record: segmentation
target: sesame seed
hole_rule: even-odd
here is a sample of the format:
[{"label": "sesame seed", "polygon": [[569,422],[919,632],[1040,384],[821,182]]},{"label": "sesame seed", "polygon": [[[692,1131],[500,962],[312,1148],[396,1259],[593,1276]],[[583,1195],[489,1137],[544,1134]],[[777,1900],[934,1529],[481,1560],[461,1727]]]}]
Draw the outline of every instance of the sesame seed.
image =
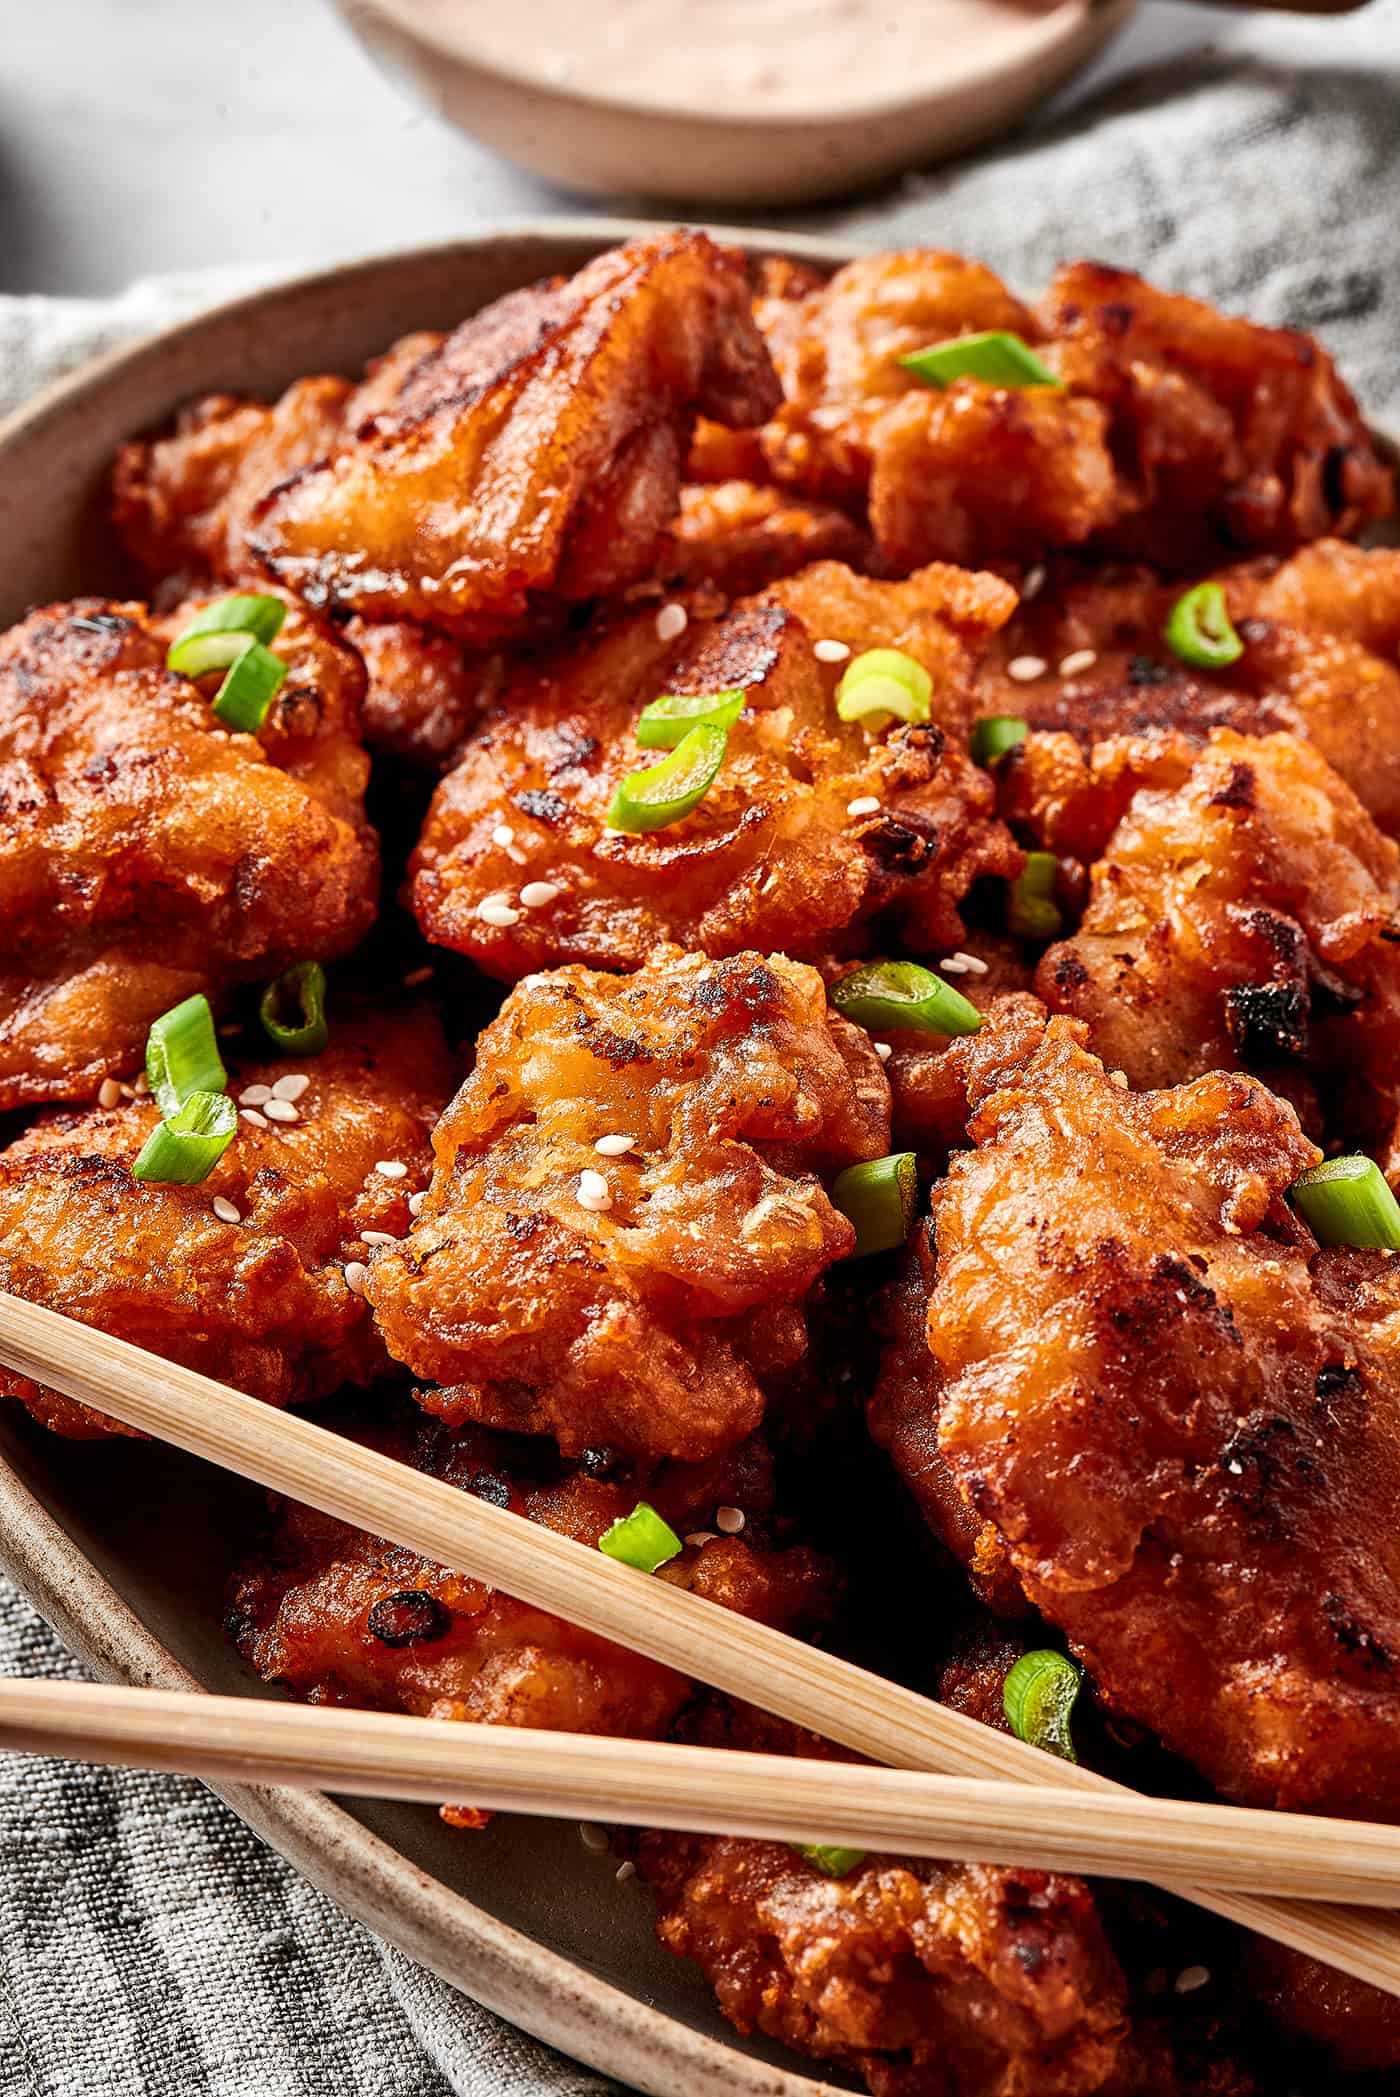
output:
[{"label": "sesame seed", "polygon": [[120,1099],[131,1101],[137,1097],[133,1086],[122,1081],[118,1087]]},{"label": "sesame seed", "polygon": [[663,642],[672,641],[684,633],[689,622],[686,608],[680,604],[672,602],[665,605],[656,613],[655,628],[657,638]]},{"label": "sesame seed", "polygon": [[476,914],[484,922],[496,928],[507,929],[517,924],[521,915],[520,911],[513,907],[500,895],[491,895],[478,904]]},{"label": "sesame seed", "polygon": [[414,989],[420,987],[432,979],[433,971],[432,964],[428,964],[415,969],[405,974],[402,980],[402,986],[406,989]]},{"label": "sesame seed", "polygon": [[98,1105],[104,1109],[113,1109],[119,1104],[122,1094],[122,1088],[117,1081],[109,1077],[103,1080],[98,1093]]},{"label": "sesame seed", "polygon": [[1211,1977],[1209,1967],[1198,1964],[1186,1967],[1177,1975],[1174,1985],[1174,1991],[1179,1995],[1192,1992],[1207,1984]]},{"label": "sesame seed", "polygon": [[1037,564],[1028,570],[1022,581],[1020,593],[1022,602],[1029,602],[1039,595],[1047,579],[1047,568],[1042,564]]},{"label": "sesame seed", "polygon": [[241,1213],[235,1205],[223,1196],[216,1196],[212,1203],[213,1214],[220,1220],[229,1224],[237,1224],[241,1222]]},{"label": "sesame seed", "polygon": [[376,1230],[365,1229],[361,1234],[363,1240],[367,1245],[380,1246],[394,1245],[399,1241],[392,1233]]},{"label": "sesame seed", "polygon": [[963,964],[965,972],[977,975],[989,974],[989,964],[981,958],[964,950],[956,950],[954,958]]},{"label": "sesame seed", "polygon": [[150,1089],[149,1079],[145,1071],[141,1071],[133,1082],[132,1091],[137,1096],[143,1096],[149,1093]]},{"label": "sesame seed", "polygon": [[368,1269],[364,1263],[357,1261],[347,1262],[344,1268],[344,1279],[349,1290],[358,1296],[362,1296],[368,1276]]},{"label": "sesame seed", "polygon": [[260,1107],[273,1097],[271,1086],[255,1084],[247,1087],[240,1095],[240,1105],[247,1107]]},{"label": "sesame seed", "polygon": [[605,1135],[595,1141],[594,1148],[597,1154],[607,1157],[621,1157],[635,1147],[635,1140],[632,1136],[618,1133]]},{"label": "sesame seed", "polygon": [[618,1867],[614,1877],[618,1884],[625,1884],[636,1876],[636,1865],[629,1859],[623,1861]]},{"label": "sesame seed", "polygon": [[524,885],[520,892],[520,904],[527,909],[544,907],[553,902],[561,892],[559,885],[546,881],[535,881]]},{"label": "sesame seed", "polygon": [[836,639],[819,639],[814,643],[813,652],[816,659],[824,663],[834,664],[846,661],[851,653],[850,646]]},{"label": "sesame seed", "polygon": [[722,1533],[730,1535],[736,1534],[744,1528],[746,1517],[742,1511],[732,1506],[724,1505],[717,1508],[715,1519],[717,1527]]},{"label": "sesame seed", "polygon": [[881,804],[877,796],[867,796],[856,797],[847,804],[847,815],[854,818],[878,813]]},{"label": "sesame seed", "polygon": [[309,1087],[311,1080],[306,1073],[292,1073],[279,1078],[272,1087],[272,1096],[274,1100],[293,1102],[298,1101]]},{"label": "sesame seed", "polygon": [[264,1115],[255,1108],[243,1107],[240,1111],[240,1118],[255,1127],[262,1129],[268,1128],[270,1124]]},{"label": "sesame seed", "polygon": [[1007,665],[1007,674],[1013,681],[1029,683],[1044,675],[1048,667],[1046,660],[1030,655],[1023,655],[1010,660]]},{"label": "sesame seed", "polygon": [[606,1210],[611,1206],[612,1196],[607,1182],[602,1175],[590,1169],[586,1169],[579,1174],[577,1189],[577,1198],[581,1206],[592,1211]]},{"label": "sesame seed", "polygon": [[1071,678],[1091,668],[1097,660],[1096,650],[1085,648],[1067,654],[1059,663],[1059,676],[1067,678]]},{"label": "sesame seed", "polygon": [[882,1061],[887,1061],[892,1054],[892,1045],[886,1042],[874,1042],[874,1049]]},{"label": "sesame seed", "polygon": [[684,1541],[688,1547],[699,1548],[711,1541],[716,1540],[716,1531],[700,1530],[686,1535]]},{"label": "sesame seed", "polygon": [[426,1190],[420,1190],[409,1197],[408,1207],[411,1215],[416,1217],[420,1214],[426,1198]]},{"label": "sesame seed", "polygon": [[946,975],[959,975],[968,973],[965,962],[956,955],[946,957],[939,961],[937,965],[940,971]]},{"label": "sesame seed", "polygon": [[374,1170],[385,1178],[396,1180],[406,1176],[408,1167],[402,1162],[397,1160],[378,1160],[375,1165]]},{"label": "sesame seed", "polygon": [[1235,1476],[1243,1475],[1244,1467],[1242,1462],[1237,1458],[1230,1458],[1226,1463],[1225,1467],[1228,1473]]},{"label": "sesame seed", "polygon": [[300,1116],[297,1107],[289,1100],[275,1097],[268,1100],[263,1110],[268,1120],[284,1124],[299,1122]]},{"label": "sesame seed", "polygon": [[609,1846],[609,1839],[605,1830],[596,1824],[586,1821],[579,1824],[579,1837],[585,1849],[595,1854],[606,1852]]},{"label": "sesame seed", "polygon": [[512,827],[506,824],[500,824],[494,828],[491,834],[491,841],[500,848],[507,849],[515,843],[515,833]]}]

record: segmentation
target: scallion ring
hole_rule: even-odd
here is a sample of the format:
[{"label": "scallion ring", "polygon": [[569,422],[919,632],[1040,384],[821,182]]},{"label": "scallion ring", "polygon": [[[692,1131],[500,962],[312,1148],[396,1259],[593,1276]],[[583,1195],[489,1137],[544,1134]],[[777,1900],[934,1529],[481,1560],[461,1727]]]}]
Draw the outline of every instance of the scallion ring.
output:
[{"label": "scallion ring", "polygon": [[916,1156],[913,1152],[900,1152],[845,1168],[833,1181],[830,1198],[834,1206],[852,1223],[857,1238],[851,1257],[864,1257],[903,1246],[913,1225],[918,1189]]},{"label": "scallion ring", "polygon": [[1062,915],[1054,900],[1057,866],[1055,855],[1044,851],[1032,851],[1027,854],[1024,869],[1009,887],[1006,914],[1007,929],[1015,936],[1031,941],[1046,942],[1058,937],[1063,929]]},{"label": "scallion ring", "polygon": [[1400,1205],[1375,1161],[1363,1155],[1346,1155],[1327,1160],[1302,1175],[1290,1189],[1293,1201],[1321,1245],[1400,1250]]},{"label": "scallion ring", "polygon": [[845,1877],[864,1860],[868,1853],[863,1850],[833,1845],[791,1843],[787,1846],[797,1855],[826,1876],[836,1878]]},{"label": "scallion ring", "polygon": [[1027,738],[1029,726],[1024,718],[1008,716],[988,716],[980,719],[975,723],[970,742],[970,751],[973,761],[985,767],[991,767]]},{"label": "scallion ring", "polygon": [[1191,588],[1175,601],[1162,632],[1167,645],[1180,660],[1196,668],[1215,669],[1227,667],[1241,658],[1245,644],[1231,621],[1223,587],[1217,582],[1204,582]]},{"label": "scallion ring", "polygon": [[900,960],[886,960],[863,964],[840,979],[830,990],[831,1001],[842,1015],[873,1032],[900,1030],[922,1032],[951,1037],[976,1033],[983,1023],[981,1012],[945,980],[917,963]]},{"label": "scallion ring", "polygon": [[608,829],[639,835],[664,828],[688,816],[705,797],[722,767],[727,747],[727,730],[712,723],[703,723],[688,730],[667,758],[657,765],[628,775],[616,788],[605,819]]},{"label": "scallion ring", "polygon": [[1072,1763],[1078,1761],[1071,1734],[1071,1719],[1083,1676],[1077,1665],[1063,1654],[1047,1649],[1024,1653],[1010,1669],[1003,1684],[1003,1709],[1016,1738]]},{"label": "scallion ring", "polygon": [[145,1067],[150,1089],[164,1117],[170,1119],[194,1093],[221,1093],[227,1088],[227,1074],[218,1050],[210,1006],[205,996],[197,993],[162,1015],[150,1027],[147,1041]]},{"label": "scallion ring", "polygon": [[929,671],[913,657],[899,650],[879,648],[859,654],[849,662],[837,688],[837,715],[842,721],[861,722],[876,733],[896,718],[917,726],[928,722],[933,685]]},{"label": "scallion ring", "polygon": [[171,648],[167,661],[168,668],[191,675],[175,657],[193,639],[210,634],[239,634],[252,637],[268,647],[278,635],[285,621],[287,606],[277,597],[264,594],[238,593],[217,600],[206,606],[184,629]]},{"label": "scallion ring", "polygon": [[320,963],[306,960],[292,966],[266,987],[259,1004],[259,1015],[264,1031],[278,1048],[290,1054],[317,1054],[328,1045],[328,1024],[325,1016],[326,976]]},{"label": "scallion ring", "polygon": [[162,1120],[147,1139],[131,1170],[137,1180],[190,1186],[204,1180],[232,1141],[237,1128],[237,1108],[225,1093],[199,1091],[190,1094],[176,1112]]},{"label": "scallion ring", "polygon": [[605,1530],[598,1543],[599,1550],[613,1558],[648,1574],[653,1573],[680,1553],[682,1546],[680,1538],[649,1503],[640,1500],[630,1514],[616,1520]]},{"label": "scallion ring", "polygon": [[643,748],[674,749],[693,727],[708,724],[727,732],[742,712],[747,695],[745,690],[738,688],[710,694],[666,694],[649,703],[639,718],[635,733],[636,742]]},{"label": "scallion ring", "polygon": [[205,608],[174,642],[167,655],[167,668],[196,680],[220,669],[226,672],[212,703],[215,715],[236,731],[254,733],[263,726],[273,699],[287,676],[287,665],[265,645],[280,632],[287,610],[278,598],[238,593]]},{"label": "scallion ring", "polygon": [[1049,387],[1062,388],[1063,384],[1017,333],[1006,331],[989,331],[952,338],[901,357],[900,364],[926,383],[942,389],[960,377],[971,377],[1001,388]]}]

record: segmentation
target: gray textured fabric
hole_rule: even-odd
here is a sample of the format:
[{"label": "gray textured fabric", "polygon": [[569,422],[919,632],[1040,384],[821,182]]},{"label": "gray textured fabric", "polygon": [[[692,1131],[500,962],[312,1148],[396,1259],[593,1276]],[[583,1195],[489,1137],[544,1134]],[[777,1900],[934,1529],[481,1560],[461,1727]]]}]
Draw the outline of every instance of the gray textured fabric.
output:
[{"label": "gray textured fabric", "polygon": [[[425,2097],[602,2093],[606,2085],[518,2035],[376,1943],[292,1875],[197,1785],[0,1760],[0,2097]],[[1400,0],[1380,0],[1346,22],[1257,24],[1241,52],[1147,75],[1061,124],[1021,132],[1000,154],[906,182],[894,195],[794,223],[850,232],[857,242],[937,242],[983,255],[1020,287],[1036,288],[1057,258],[1085,253],[1144,269],[1166,283],[1326,334],[1373,415],[1400,414],[1400,276],[1392,259],[1400,174]],[[0,298],[0,408],[102,349],[258,279],[250,270],[140,286],[111,304]],[[0,1589],[0,1669],[23,1674],[72,1672],[71,1664],[16,1594]]]}]

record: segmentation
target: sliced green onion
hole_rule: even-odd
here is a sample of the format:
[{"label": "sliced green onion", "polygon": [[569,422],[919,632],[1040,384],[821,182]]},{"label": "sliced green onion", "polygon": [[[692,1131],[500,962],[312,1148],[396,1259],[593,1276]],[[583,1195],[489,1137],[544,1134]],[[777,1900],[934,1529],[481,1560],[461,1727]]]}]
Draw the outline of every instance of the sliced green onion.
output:
[{"label": "sliced green onion", "polygon": [[228,1146],[237,1130],[237,1108],[227,1094],[201,1091],[190,1094],[176,1112],[163,1120],[152,1132],[131,1169],[137,1180],[192,1186],[204,1180]]},{"label": "sliced green onion", "polygon": [[900,1152],[850,1167],[838,1174],[831,1188],[831,1202],[854,1226],[857,1238],[852,1257],[862,1257],[893,1249],[905,1243],[913,1223],[918,1194],[916,1158],[914,1152]]},{"label": "sliced green onion", "polygon": [[846,722],[863,721],[867,727],[878,731],[896,717],[916,726],[928,722],[933,685],[929,672],[917,660],[901,651],[879,648],[855,656],[848,665],[837,688],[837,714]]},{"label": "sliced green onion", "polygon": [[830,990],[831,1001],[842,1015],[873,1032],[892,1030],[928,1032],[950,1037],[977,1032],[984,1022],[978,1009],[942,978],[919,964],[900,960],[886,960],[861,965],[842,978]]},{"label": "sliced green onion", "polygon": [[712,723],[703,723],[688,730],[669,756],[656,766],[629,774],[617,787],[605,818],[607,828],[636,835],[657,830],[681,820],[697,807],[713,783],[723,763],[727,746],[727,730]]},{"label": "sliced green onion", "polygon": [[1073,1763],[1078,1761],[1071,1735],[1071,1718],[1082,1681],[1081,1669],[1063,1654],[1050,1650],[1037,1650],[1023,1654],[1010,1669],[1003,1684],[1003,1708],[1016,1738]]},{"label": "sliced green onion", "polygon": [[1027,854],[1025,867],[1009,888],[1006,915],[1007,928],[1014,935],[1028,940],[1044,942],[1057,938],[1063,929],[1062,915],[1054,900],[1057,863],[1055,855],[1044,851],[1032,851]]},{"label": "sliced green onion", "polygon": [[637,743],[644,748],[674,749],[692,727],[707,724],[726,731],[735,723],[743,709],[747,695],[745,689],[733,689],[713,694],[665,694],[646,706],[638,720],[635,735]]},{"label": "sliced green onion", "polygon": [[[295,964],[267,986],[259,1003],[259,1017],[265,1032],[277,1047],[289,1053],[317,1054],[327,1046],[328,1024],[325,1016],[326,976],[320,963],[307,961]],[[289,1010],[296,1016],[289,1019],[281,1016]]]},{"label": "sliced green onion", "polygon": [[191,674],[177,657],[189,642],[200,636],[212,634],[238,634],[252,637],[268,647],[279,634],[285,621],[287,608],[281,600],[271,595],[239,593],[227,596],[206,606],[178,636],[168,655],[167,667],[183,674]]},{"label": "sliced green onion", "polygon": [[679,1554],[682,1548],[681,1539],[649,1503],[640,1501],[630,1514],[614,1521],[599,1539],[598,1550],[617,1560],[650,1574]]},{"label": "sliced green onion", "polygon": [[927,384],[942,388],[961,377],[973,377],[998,387],[1017,388],[1040,385],[1062,388],[1063,382],[1052,372],[1019,335],[1009,331],[989,331],[952,338],[902,357],[899,362]]},{"label": "sliced green onion", "polygon": [[846,1876],[864,1860],[868,1853],[863,1850],[832,1845],[794,1843],[787,1845],[794,1853],[828,1877],[837,1878]]},{"label": "sliced green onion", "polygon": [[1289,1190],[1295,1203],[1321,1245],[1400,1250],[1400,1205],[1375,1161],[1363,1155],[1348,1155],[1327,1160],[1302,1175]]},{"label": "sliced green onion", "polygon": [[1204,582],[1185,592],[1173,605],[1163,630],[1164,640],[1178,658],[1196,668],[1223,668],[1238,661],[1244,652],[1244,643],[1231,621],[1223,587],[1217,582]]},{"label": "sliced green onion", "polygon": [[195,1093],[219,1093],[225,1091],[228,1077],[217,1047],[211,1010],[206,996],[197,993],[161,1016],[151,1026],[147,1041],[145,1065],[148,1082],[163,1117],[169,1119]]},{"label": "sliced green onion", "polygon": [[970,742],[970,753],[975,763],[990,767],[1025,740],[1029,732],[1029,725],[1023,718],[1008,716],[991,716],[979,719],[974,726]]}]

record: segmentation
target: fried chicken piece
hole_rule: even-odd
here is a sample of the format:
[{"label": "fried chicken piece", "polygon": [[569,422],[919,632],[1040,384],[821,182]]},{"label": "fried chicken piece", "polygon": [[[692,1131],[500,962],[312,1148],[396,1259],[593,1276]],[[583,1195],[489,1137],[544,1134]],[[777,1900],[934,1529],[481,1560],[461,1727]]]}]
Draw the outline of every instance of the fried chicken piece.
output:
[{"label": "fried chicken piece", "polygon": [[1400,1102],[1400,849],[1377,829],[1345,784],[1314,749],[1290,734],[1251,738],[1218,729],[1203,750],[1178,739],[1123,740],[1098,746],[1091,761],[1094,788],[1123,811],[1091,873],[1088,905],[1075,936],[1048,948],[1037,971],[1036,990],[1049,1006],[1087,1021],[1095,1051],[1139,1088],[1176,1084],[1212,1069],[1246,1066],[1279,1073],[1277,1084],[1293,1087],[1300,1076],[1322,1087],[1348,1136],[1377,1141],[1391,1128]]},{"label": "fried chicken piece", "polygon": [[[729,2022],[861,2075],[879,2097],[1083,2097],[1106,2089],[1127,2033],[1126,1988],[1087,1885],[1064,1875],[872,1855],[842,1878],[827,1877],[783,1843],[655,1832],[642,1838],[638,1863],[660,1901],[659,1936],[668,1949],[700,1966]],[[706,1744],[845,1759],[837,1748],[762,1716],[705,1704],[685,1734]]]},{"label": "fried chicken piece", "polygon": [[0,840],[0,913],[6,952],[0,967],[0,1107],[94,1096],[103,1078],[136,1066],[152,1019],[188,995],[272,976],[296,959],[340,956],[358,941],[374,919],[378,846],[361,808],[368,763],[357,741],[359,681],[357,662],[307,617],[293,612],[276,644],[290,671],[257,737],[225,730],[200,686],[166,671],[163,632],[140,607],[89,599],[38,610],[0,641],[0,802],[9,812]]},{"label": "fried chicken piece", "polygon": [[[985,267],[939,250],[915,250],[860,258],[802,298],[762,298],[755,309],[783,383],[785,402],[761,435],[771,477],[812,498],[867,512],[880,556],[901,570],[931,560],[1025,559],[1086,543],[1196,572],[1235,551],[1282,551],[1329,531],[1350,533],[1390,510],[1391,482],[1330,359],[1307,337],[1230,318],[1198,302],[1161,292],[1128,273],[1082,262],[1060,272],[1037,313],[1025,308]],[[933,389],[901,365],[901,357],[951,336],[1009,330],[1030,344],[1062,384],[1005,389],[969,376]]]},{"label": "fried chicken piece", "polygon": [[[866,1036],[829,1013],[820,977],[783,957],[740,956],[717,962],[670,949],[628,979],[568,968],[521,983],[478,1040],[476,1066],[437,1128],[434,1182],[407,1242],[375,1252],[366,1291],[392,1354],[442,1387],[420,1397],[445,1419],[552,1434],[567,1454],[604,1443],[631,1455],[692,1461],[737,1444],[758,1426],[766,1381],[801,1363],[808,1342],[804,1302],[824,1271],[853,1248],[853,1228],[828,1200],[819,1177],[888,1149],[888,1090]],[[625,1156],[598,1153],[598,1140],[626,1134],[633,1142]]]},{"label": "fried chicken piece", "polygon": [[669,581],[680,588],[710,584],[726,597],[756,592],[818,560],[838,560],[857,568],[867,566],[871,552],[861,527],[841,509],[796,500],[776,488],[732,478],[716,484],[689,483],[681,488],[679,513],[673,527],[673,548],[664,563]]},{"label": "fried chicken piece", "polygon": [[[409,1712],[419,1716],[638,1738],[664,1737],[694,1687],[687,1677],[463,1575],[297,1504],[282,1502],[270,1542],[238,1575],[229,1622],[239,1647],[258,1674],[312,1703]],[[675,1470],[626,1485],[561,1465],[546,1445],[471,1427],[456,1437],[426,1422],[416,1435],[395,1427],[356,1431],[353,1437],[439,1479],[589,1546],[636,1505],[640,1491],[677,1530],[689,1529],[714,1506],[715,1476]],[[831,1564],[803,1546],[775,1547],[763,1523],[749,1524],[743,1536],[713,1535],[662,1567],[656,1577],[779,1629],[812,1630],[831,1615],[839,1583]],[[471,1826],[483,1817],[471,1809],[445,1808],[443,1817]]]},{"label": "fried chicken piece", "polygon": [[1287,1947],[1262,1937],[1249,1938],[1243,1977],[1252,1994],[1285,2026],[1326,2048],[1329,2058],[1344,2074],[1382,2073],[1400,2068],[1400,2000]]},{"label": "fried chicken piece", "polygon": [[677,504],[683,465],[697,412],[740,427],[762,421],[778,403],[777,382],[750,313],[742,265],[702,234],[677,230],[636,240],[597,258],[570,280],[512,294],[470,319],[413,365],[367,420],[349,428],[335,455],[302,471],[263,498],[254,511],[250,543],[269,571],[313,603],[345,606],[373,619],[415,618],[486,647],[524,621],[542,596],[576,602],[612,594],[651,572]]},{"label": "fried chicken piece", "polygon": [[[205,1180],[189,1186],[137,1180],[130,1169],[160,1117],[151,1099],[42,1115],[0,1154],[0,1286],[280,1406],[315,1399],[346,1383],[368,1383],[389,1366],[364,1301],[346,1284],[344,1263],[366,1258],[365,1231],[402,1234],[410,1225],[409,1198],[429,1178],[431,1128],[451,1090],[455,1073],[433,1013],[422,1006],[394,1015],[371,1007],[333,1018],[330,1046],[316,1057],[243,1063],[230,1087],[235,1099],[295,1073],[307,1077],[292,1122],[240,1117],[237,1135]],[[69,1437],[85,1439],[130,1431],[49,1389],[0,1368],[0,1395],[18,1399],[45,1425]],[[389,1159],[406,1165],[403,1177],[385,1177],[374,1168]]]},{"label": "fried chicken piece", "polygon": [[345,625],[345,637],[360,654],[367,680],[362,715],[365,741],[374,751],[388,753],[423,769],[441,770],[450,763],[469,732],[477,726],[498,692],[505,673],[505,659],[500,653],[474,654],[449,637],[408,621],[372,623],[353,617]]},{"label": "fried chicken piece", "polygon": [[[412,864],[411,902],[424,934],[506,980],[564,961],[631,969],[662,939],[724,955],[755,945],[805,957],[864,950],[881,922],[896,924],[915,951],[956,948],[964,934],[956,906],[979,875],[1015,873],[1021,857],[995,818],[992,783],[964,754],[973,711],[971,654],[1013,604],[1008,588],[993,577],[934,567],[899,585],[866,580],[836,563],[819,563],[713,621],[694,615],[680,637],[660,638],[654,607],[620,618],[508,681],[495,714],[465,744],[458,766],[439,786]],[[640,710],[663,693],[716,693],[742,687],[748,696],[718,777],[694,812],[666,828],[637,835],[607,829],[606,812],[620,780],[657,756],[638,749],[633,737]],[[861,725],[838,720],[834,695],[843,667],[816,659],[814,641],[903,649],[934,678],[933,721],[871,737]],[[547,901],[521,908],[518,899],[539,882],[554,891]]]},{"label": "fried chicken piece", "polygon": [[1107,1705],[1149,1728],[1229,1796],[1251,1804],[1385,1818],[1400,1814],[1395,1653],[1400,1650],[1400,1553],[1390,1512],[1400,1488],[1400,1280],[1385,1254],[1319,1249],[1282,1200],[1299,1173],[1318,1159],[1289,1108],[1250,1078],[1217,1071],[1175,1090],[1138,1095],[1119,1086],[1079,1044],[1075,1023],[1052,1018],[1040,1044],[1016,1064],[999,1045],[969,1081],[974,1149],[954,1159],[932,1202],[936,1266],[927,1330],[940,1388],[939,1446],[967,1506],[998,1529],[1030,1600],[1072,1640]]}]

